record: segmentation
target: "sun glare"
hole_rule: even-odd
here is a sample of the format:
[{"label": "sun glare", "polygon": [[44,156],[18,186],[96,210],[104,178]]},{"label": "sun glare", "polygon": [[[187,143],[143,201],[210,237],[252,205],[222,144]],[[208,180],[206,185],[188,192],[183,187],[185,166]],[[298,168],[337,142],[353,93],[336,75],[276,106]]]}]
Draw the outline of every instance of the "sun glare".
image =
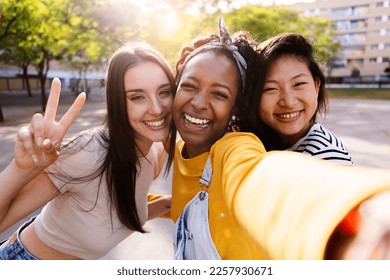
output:
[{"label": "sun glare", "polygon": [[177,17],[174,11],[165,3],[161,1],[157,0],[145,0],[141,1],[137,0],[115,0],[122,3],[126,3],[130,4],[134,7],[139,10],[139,14],[148,15],[148,16],[153,15],[154,18],[159,24],[160,29],[165,33],[171,34],[177,31],[180,25]]},{"label": "sun glare", "polygon": [[162,29],[166,32],[165,33],[171,34],[177,32],[178,29],[180,24],[179,25],[178,19],[174,11],[171,11],[164,15],[161,15],[161,19],[163,23],[162,25]]}]

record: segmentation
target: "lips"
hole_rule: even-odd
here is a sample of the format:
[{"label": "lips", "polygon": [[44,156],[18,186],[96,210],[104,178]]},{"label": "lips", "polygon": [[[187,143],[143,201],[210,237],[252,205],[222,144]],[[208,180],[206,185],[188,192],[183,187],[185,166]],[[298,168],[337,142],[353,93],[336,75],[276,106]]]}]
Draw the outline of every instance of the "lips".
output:
[{"label": "lips", "polygon": [[187,123],[189,123],[193,125],[204,127],[207,127],[211,122],[211,120],[206,119],[202,119],[194,117],[186,113],[184,113],[184,119],[185,119]]},{"label": "lips", "polygon": [[148,126],[155,128],[160,127],[164,125],[166,121],[166,118],[163,118],[159,120],[148,121],[144,121],[144,123]]},{"label": "lips", "polygon": [[301,111],[297,111],[295,112],[279,114],[275,114],[275,116],[281,119],[285,120],[289,120],[294,119],[298,117],[300,115]]}]

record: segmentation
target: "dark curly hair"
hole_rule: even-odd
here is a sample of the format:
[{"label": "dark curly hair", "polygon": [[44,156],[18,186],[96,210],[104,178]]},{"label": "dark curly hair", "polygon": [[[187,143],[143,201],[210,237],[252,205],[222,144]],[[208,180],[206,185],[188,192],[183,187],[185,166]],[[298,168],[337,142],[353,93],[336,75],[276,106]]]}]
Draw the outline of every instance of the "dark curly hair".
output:
[{"label": "dark curly hair", "polygon": [[[232,35],[232,45],[236,47],[238,51],[245,60],[247,64],[246,77],[243,82],[238,70],[237,73],[240,81],[239,92],[237,96],[236,105],[237,110],[235,114],[238,118],[237,124],[238,126],[247,121],[247,112],[249,105],[248,93],[254,90],[255,81],[257,77],[252,69],[256,64],[257,55],[255,51],[258,47],[258,42],[246,31],[240,31]],[[231,51],[227,46],[220,42],[220,36],[218,35],[212,34],[207,36],[197,37],[189,43],[184,45],[181,50],[180,54],[175,66],[175,76],[176,84],[178,84],[181,78],[184,69],[188,61],[192,59],[191,55],[195,56],[200,53],[208,51],[211,51],[222,54],[231,60],[234,65],[238,65]],[[205,48],[196,53],[194,51],[208,44],[218,46],[214,48]]]}]

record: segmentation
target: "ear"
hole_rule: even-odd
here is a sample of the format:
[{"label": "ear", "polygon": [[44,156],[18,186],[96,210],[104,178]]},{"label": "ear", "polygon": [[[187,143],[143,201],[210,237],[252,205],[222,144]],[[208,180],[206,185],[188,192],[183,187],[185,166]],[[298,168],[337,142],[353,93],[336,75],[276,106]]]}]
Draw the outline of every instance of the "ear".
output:
[{"label": "ear", "polygon": [[232,117],[234,115],[238,116],[237,115],[239,111],[238,107],[236,105],[232,110],[232,115],[231,113]]},{"label": "ear", "polygon": [[321,83],[320,79],[316,79],[315,82],[315,87],[317,95],[318,96],[321,84]]}]

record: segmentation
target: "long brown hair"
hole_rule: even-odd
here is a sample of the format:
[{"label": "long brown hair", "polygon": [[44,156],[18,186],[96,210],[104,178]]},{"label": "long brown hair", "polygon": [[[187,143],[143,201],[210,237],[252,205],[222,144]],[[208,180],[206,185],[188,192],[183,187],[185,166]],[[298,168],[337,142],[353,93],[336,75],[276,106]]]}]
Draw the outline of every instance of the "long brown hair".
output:
[{"label": "long brown hair", "polygon": [[[135,197],[137,169],[139,162],[137,155],[138,148],[136,144],[134,131],[128,121],[126,105],[126,96],[124,86],[124,76],[127,70],[144,62],[152,62],[160,65],[168,78],[172,88],[172,93],[175,94],[175,83],[171,68],[160,53],[144,42],[132,42],[118,49],[111,58],[107,74],[106,88],[107,115],[105,120],[109,133],[109,137],[105,139],[107,146],[107,153],[102,168],[106,175],[106,179],[112,207],[115,209],[120,220],[127,228],[141,232],[145,232],[140,221],[137,211]],[[173,160],[174,147],[170,144],[167,168],[167,172]],[[176,130],[172,124],[170,134],[174,140],[176,137]]]}]

